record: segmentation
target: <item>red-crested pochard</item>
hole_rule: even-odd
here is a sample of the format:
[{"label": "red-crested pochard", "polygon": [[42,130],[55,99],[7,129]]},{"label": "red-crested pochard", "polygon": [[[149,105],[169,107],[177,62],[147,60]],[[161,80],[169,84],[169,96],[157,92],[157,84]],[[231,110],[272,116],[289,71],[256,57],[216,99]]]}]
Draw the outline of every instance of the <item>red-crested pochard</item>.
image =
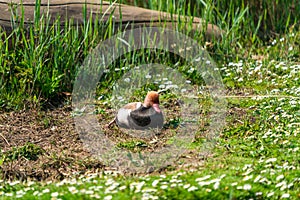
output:
[{"label": "red-crested pochard", "polygon": [[159,93],[154,91],[149,91],[144,101],[144,103],[138,102],[129,103],[120,109],[119,110],[115,119],[108,124],[107,127],[110,127],[112,123],[116,122],[117,125],[122,128],[131,129],[141,130],[159,128],[159,129],[163,127],[163,125],[164,119],[163,114],[159,106]]}]

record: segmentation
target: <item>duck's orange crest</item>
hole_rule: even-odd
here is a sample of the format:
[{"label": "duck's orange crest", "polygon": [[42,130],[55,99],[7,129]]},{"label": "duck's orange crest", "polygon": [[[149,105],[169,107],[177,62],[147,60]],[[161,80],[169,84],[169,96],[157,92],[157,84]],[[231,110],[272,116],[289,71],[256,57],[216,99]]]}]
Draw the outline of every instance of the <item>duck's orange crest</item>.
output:
[{"label": "duck's orange crest", "polygon": [[152,91],[148,92],[148,93],[144,101],[144,106],[149,107],[153,105],[154,104],[159,104],[159,96],[158,92]]}]

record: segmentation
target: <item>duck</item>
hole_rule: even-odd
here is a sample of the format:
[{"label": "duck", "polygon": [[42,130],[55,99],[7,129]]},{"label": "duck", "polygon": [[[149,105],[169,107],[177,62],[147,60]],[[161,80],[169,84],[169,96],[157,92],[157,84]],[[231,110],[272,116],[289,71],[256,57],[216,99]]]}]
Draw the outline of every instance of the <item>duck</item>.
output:
[{"label": "duck", "polygon": [[118,110],[116,117],[106,126],[109,127],[115,122],[120,128],[140,130],[155,129],[162,129],[164,121],[164,117],[162,111],[159,106],[159,92],[153,91],[149,91],[146,96],[143,103],[141,102],[135,102],[129,103],[124,106]]}]

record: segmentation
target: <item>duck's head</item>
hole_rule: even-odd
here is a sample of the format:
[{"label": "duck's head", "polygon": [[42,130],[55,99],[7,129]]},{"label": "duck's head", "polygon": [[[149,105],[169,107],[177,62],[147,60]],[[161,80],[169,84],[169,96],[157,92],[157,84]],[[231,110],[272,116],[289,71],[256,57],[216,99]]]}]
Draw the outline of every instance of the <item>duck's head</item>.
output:
[{"label": "duck's head", "polygon": [[154,91],[149,91],[151,92],[148,92],[146,97],[144,101],[144,106],[148,108],[151,107],[152,107],[156,110],[155,111],[160,113],[161,111],[159,107],[159,93]]}]

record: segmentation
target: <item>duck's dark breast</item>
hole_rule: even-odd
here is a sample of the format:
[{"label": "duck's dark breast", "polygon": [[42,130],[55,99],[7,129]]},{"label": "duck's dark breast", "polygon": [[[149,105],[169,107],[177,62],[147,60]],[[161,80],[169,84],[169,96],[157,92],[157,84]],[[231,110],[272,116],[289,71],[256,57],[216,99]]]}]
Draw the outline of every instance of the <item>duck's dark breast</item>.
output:
[{"label": "duck's dark breast", "polygon": [[155,115],[156,113],[156,112],[152,107],[148,108],[142,106],[138,108],[130,113],[130,115],[133,120],[136,124],[136,125],[144,127],[145,126],[149,125],[151,122],[151,117]]}]

